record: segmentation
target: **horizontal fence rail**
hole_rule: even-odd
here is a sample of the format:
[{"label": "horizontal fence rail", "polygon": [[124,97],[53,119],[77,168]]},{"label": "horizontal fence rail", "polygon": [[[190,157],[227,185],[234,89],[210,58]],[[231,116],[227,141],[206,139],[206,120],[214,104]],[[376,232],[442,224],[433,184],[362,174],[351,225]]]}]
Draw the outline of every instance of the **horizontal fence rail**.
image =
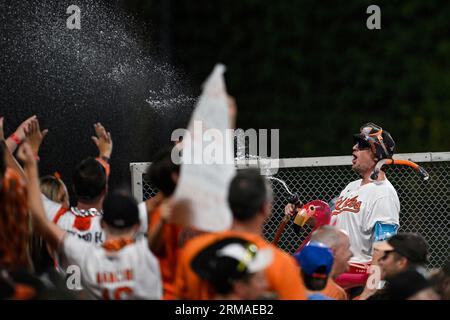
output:
[{"label": "horizontal fence rail", "polygon": [[[450,256],[450,152],[441,152],[437,153],[412,153],[396,154],[394,159],[402,159],[416,162],[426,169],[430,176],[429,181],[423,181],[419,175],[411,168],[403,166],[390,166],[387,170],[386,175],[397,191],[401,203],[400,220],[400,232],[416,232],[424,236],[428,243],[430,252],[430,260],[427,268],[436,268],[442,266]],[[299,194],[303,203],[316,199],[320,199],[327,202],[339,195],[348,183],[359,178],[351,169],[352,156],[336,156],[334,157],[321,157],[251,160],[239,160],[235,163],[238,169],[249,167],[261,168],[262,165],[271,169],[273,176],[284,181],[292,192]],[[270,180],[274,193],[273,213],[264,225],[264,237],[271,242],[284,214],[284,207],[287,203],[289,195],[280,182]],[[132,191],[137,200],[145,200],[155,195],[158,191],[146,180],[146,173],[151,163],[131,163]],[[289,253],[294,253],[303,240],[311,230],[308,226],[297,235],[289,224],[279,242],[279,246]]]}]

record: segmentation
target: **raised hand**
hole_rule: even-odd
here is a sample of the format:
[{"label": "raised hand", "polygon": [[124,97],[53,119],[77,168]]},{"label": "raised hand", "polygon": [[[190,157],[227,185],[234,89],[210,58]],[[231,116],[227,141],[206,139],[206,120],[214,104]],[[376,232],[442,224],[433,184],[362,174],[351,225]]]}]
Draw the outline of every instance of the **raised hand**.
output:
[{"label": "raised hand", "polygon": [[36,166],[36,159],[32,149],[30,145],[26,142],[25,142],[23,143],[22,143],[17,152],[17,155],[18,159],[22,161],[26,167],[29,167]]},{"label": "raised hand", "polygon": [[105,157],[110,158],[112,153],[113,145],[113,143],[110,132],[107,132],[103,125],[100,123],[95,123],[94,126],[96,136],[91,137],[93,141],[97,147],[99,151],[99,156],[101,157]]},{"label": "raised hand", "polygon": [[43,140],[48,132],[48,129],[42,130],[41,132],[39,122],[37,118],[30,120],[27,130],[27,141],[29,144],[35,156],[37,156],[39,151],[40,146]]},{"label": "raised hand", "polygon": [[20,140],[18,141],[23,141],[27,136],[29,128],[30,123],[35,120],[37,119],[36,115],[33,115],[21,123],[17,129],[15,130],[14,135]]}]

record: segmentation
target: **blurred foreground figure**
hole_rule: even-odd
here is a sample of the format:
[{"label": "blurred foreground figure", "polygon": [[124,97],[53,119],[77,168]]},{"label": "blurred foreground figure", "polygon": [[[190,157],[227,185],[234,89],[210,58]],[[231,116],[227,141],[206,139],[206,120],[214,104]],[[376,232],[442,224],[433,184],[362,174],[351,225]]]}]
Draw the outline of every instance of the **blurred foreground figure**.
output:
[{"label": "blurred foreground figure", "polygon": [[268,287],[267,281],[263,272],[270,264],[273,258],[272,250],[267,248],[259,250],[256,245],[239,238],[227,238],[229,239],[220,240],[203,249],[192,261],[192,268],[197,275],[202,279],[210,283],[216,292],[215,299],[238,300],[254,300],[262,298]]},{"label": "blurred foreground figure", "polygon": [[181,299],[212,299],[215,295],[214,288],[207,282],[198,277],[191,267],[191,263],[196,255],[202,250],[216,241],[228,238],[238,237],[255,244],[258,249],[270,248],[273,252],[273,261],[264,271],[268,284],[268,291],[279,299],[306,300],[306,291],[300,276],[299,268],[294,258],[264,239],[262,235],[264,223],[271,214],[272,196],[270,187],[264,177],[261,176],[259,170],[252,169],[239,170],[229,185],[228,200],[233,216],[233,223],[230,230],[200,235],[186,243],[180,254],[176,277],[176,283],[177,297]]}]

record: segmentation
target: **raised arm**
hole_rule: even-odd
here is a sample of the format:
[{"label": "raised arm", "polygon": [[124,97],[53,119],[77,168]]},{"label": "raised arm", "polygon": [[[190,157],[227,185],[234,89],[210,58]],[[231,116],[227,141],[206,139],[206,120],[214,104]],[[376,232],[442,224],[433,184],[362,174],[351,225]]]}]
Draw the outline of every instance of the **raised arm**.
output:
[{"label": "raised arm", "polygon": [[102,164],[105,169],[108,176],[109,176],[110,172],[109,160],[111,156],[113,148],[113,142],[111,137],[111,133],[106,131],[105,127],[100,123],[94,124],[95,133],[96,135],[91,137],[92,141],[94,142],[98,149],[99,153],[98,157],[96,159]]},{"label": "raised arm", "polygon": [[27,179],[28,190],[29,208],[31,212],[34,227],[38,234],[40,234],[48,244],[52,250],[57,251],[59,246],[64,238],[65,232],[55,224],[48,220],[45,214],[40,192],[38,171],[36,159],[30,146],[26,141],[19,148],[17,155],[20,160],[24,163],[24,168]]},{"label": "raised arm", "polygon": [[11,136],[10,135],[6,141],[6,144],[8,148],[11,153],[14,153],[17,148],[20,144],[27,136],[29,126],[30,122],[37,118],[33,115],[21,123],[19,126]]}]

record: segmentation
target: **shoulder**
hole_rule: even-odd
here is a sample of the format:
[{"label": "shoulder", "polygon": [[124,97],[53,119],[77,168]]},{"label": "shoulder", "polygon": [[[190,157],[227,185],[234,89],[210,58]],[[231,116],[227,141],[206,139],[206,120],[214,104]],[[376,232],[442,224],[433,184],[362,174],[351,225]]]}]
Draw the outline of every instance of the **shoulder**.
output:
[{"label": "shoulder", "polygon": [[376,198],[380,198],[389,197],[398,198],[397,192],[391,183],[388,179],[386,179],[381,182],[377,183],[372,183],[370,188]]},{"label": "shoulder", "polygon": [[344,189],[343,191],[348,190],[352,190],[357,188],[361,185],[362,179],[358,179],[358,180],[353,181],[348,184],[347,185]]},{"label": "shoulder", "polygon": [[183,256],[187,256],[191,257],[192,256],[206,246],[214,241],[214,240],[219,238],[219,234],[217,233],[209,233],[205,234],[199,235],[187,241],[183,248],[181,252]]}]

